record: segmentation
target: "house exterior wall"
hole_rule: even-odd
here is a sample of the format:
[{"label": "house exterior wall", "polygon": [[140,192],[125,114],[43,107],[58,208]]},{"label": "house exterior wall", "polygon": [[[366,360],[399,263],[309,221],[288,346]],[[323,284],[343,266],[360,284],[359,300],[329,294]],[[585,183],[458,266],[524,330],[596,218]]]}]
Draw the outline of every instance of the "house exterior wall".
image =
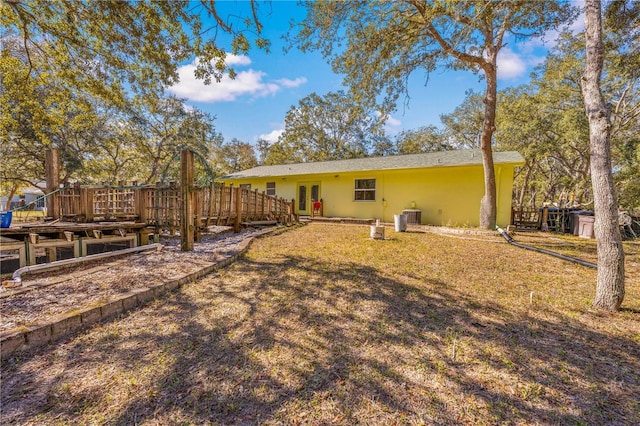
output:
[{"label": "house exterior wall", "polygon": [[[37,200],[35,210],[40,210],[44,207],[45,203],[44,199],[39,200],[37,199],[41,197],[45,194],[41,191],[37,190],[33,190],[29,191],[25,191],[22,195],[14,195],[11,201],[10,209],[14,209],[21,206],[21,200],[24,200],[24,204],[27,205]],[[0,196],[0,210],[3,210],[5,207],[7,202],[8,196]]]},{"label": "house exterior wall", "polygon": [[[294,175],[262,178],[240,179],[226,179],[225,183],[242,184],[250,184],[252,189],[266,192],[266,182],[276,182],[276,195],[288,199],[295,199],[297,207],[299,183],[319,184],[324,216],[331,217],[377,218],[392,223],[394,214],[400,214],[405,209],[415,208],[421,210],[421,224],[457,226],[478,226],[480,202],[484,192],[484,180],[482,166],[468,166],[439,167],[415,169],[367,171],[305,175]],[[507,226],[510,222],[514,165],[495,165],[496,175],[497,207],[497,223],[502,226]],[[376,179],[376,201],[354,201],[354,188],[356,179]]]}]

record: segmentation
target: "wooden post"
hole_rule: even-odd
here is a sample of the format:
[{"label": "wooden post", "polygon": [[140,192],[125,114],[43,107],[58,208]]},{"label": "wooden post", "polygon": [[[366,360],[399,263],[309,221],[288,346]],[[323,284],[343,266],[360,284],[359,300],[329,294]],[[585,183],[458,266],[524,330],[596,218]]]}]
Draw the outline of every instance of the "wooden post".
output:
[{"label": "wooden post", "polygon": [[194,242],[201,242],[201,238],[202,234],[201,230],[202,228],[202,215],[204,211],[203,201],[204,202],[204,188],[194,188],[193,192],[194,225]]},{"label": "wooden post", "polygon": [[91,188],[80,188],[81,200],[81,206],[84,211],[84,217],[86,222],[93,222],[94,218],[94,194],[95,190]]},{"label": "wooden post", "polygon": [[229,188],[229,201],[227,207],[227,212],[225,224],[229,225],[230,222],[233,205],[232,203],[234,191],[233,184],[231,184]]},{"label": "wooden post", "polygon": [[147,194],[150,190],[147,188],[136,188],[134,194],[136,215],[139,222],[146,223],[148,219],[148,213],[146,204],[147,198],[148,200]]},{"label": "wooden post", "polygon": [[295,199],[292,199],[291,202],[289,210],[289,218],[290,222],[297,222],[296,218],[295,209]]},{"label": "wooden post", "polygon": [[215,200],[215,183],[211,182],[209,189],[208,207],[207,211],[206,226],[209,227],[213,213],[214,206]]},{"label": "wooden post", "polygon": [[179,226],[179,219],[180,213],[178,203],[182,195],[178,192],[176,182],[171,180],[169,183],[169,188],[167,192],[167,198],[168,216],[170,223],[170,235],[174,235],[176,226]]},{"label": "wooden post", "polygon": [[548,223],[549,211],[547,206],[546,205],[543,209],[541,223],[541,229],[544,233],[549,231]]},{"label": "wooden post", "polygon": [[254,219],[257,215],[258,217],[258,195],[259,193],[257,187],[254,192],[254,205],[252,215]]},{"label": "wooden post", "polygon": [[236,194],[236,204],[235,202],[236,215],[234,224],[234,228],[235,232],[240,232],[241,228],[242,210],[242,188],[239,186],[235,188]]},{"label": "wooden post", "polygon": [[193,194],[192,190],[194,182],[194,172],[193,167],[194,163],[193,156],[193,152],[188,150],[183,150],[181,153],[181,195],[182,207],[180,225],[181,251],[193,251],[194,247],[194,231],[193,208],[193,201],[192,203]]},{"label": "wooden post", "polygon": [[[58,149],[51,148],[46,151],[45,156],[46,181],[47,187],[47,194],[59,189],[60,185],[59,174],[60,176],[59,153]],[[60,215],[60,201],[58,193],[46,198],[47,214],[54,219],[58,219]]]},{"label": "wooden post", "polygon": [[220,186],[220,192],[218,209],[217,216],[216,225],[220,225],[221,221],[222,214],[224,202],[224,199],[225,185],[223,182]]}]

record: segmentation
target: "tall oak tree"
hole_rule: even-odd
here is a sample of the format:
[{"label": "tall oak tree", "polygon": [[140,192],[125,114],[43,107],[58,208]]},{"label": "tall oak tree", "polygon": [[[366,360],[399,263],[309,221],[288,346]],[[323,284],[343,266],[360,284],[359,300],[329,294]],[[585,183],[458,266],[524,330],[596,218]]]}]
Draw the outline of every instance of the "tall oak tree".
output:
[{"label": "tall oak tree", "polygon": [[596,308],[608,311],[615,311],[619,308],[624,298],[625,289],[624,282],[624,256],[618,219],[618,207],[612,173],[610,140],[611,124],[611,107],[605,103],[600,86],[600,82],[603,69],[605,50],[602,31],[602,6],[600,0],[586,0],[585,5],[586,66],[582,81],[582,89],[586,113],[589,123],[591,163],[591,174],[593,190],[595,215],[595,234],[597,242],[598,263],[596,293],[594,304]]},{"label": "tall oak tree", "polygon": [[562,24],[575,16],[576,9],[568,2],[537,1],[497,2],[490,0],[450,1],[411,0],[390,2],[349,0],[340,2],[307,2],[308,14],[291,40],[304,51],[318,50],[331,61],[334,71],[345,74],[345,82],[356,102],[371,106],[380,103],[385,114],[395,109],[399,96],[408,94],[408,76],[419,68],[430,72],[440,67],[481,73],[485,80],[484,116],[480,142],[483,157],[485,194],[481,202],[480,225],[485,228],[494,228],[496,220],[496,185],[492,151],[492,138],[495,128],[497,85],[497,59],[508,32],[523,37],[539,35]]}]

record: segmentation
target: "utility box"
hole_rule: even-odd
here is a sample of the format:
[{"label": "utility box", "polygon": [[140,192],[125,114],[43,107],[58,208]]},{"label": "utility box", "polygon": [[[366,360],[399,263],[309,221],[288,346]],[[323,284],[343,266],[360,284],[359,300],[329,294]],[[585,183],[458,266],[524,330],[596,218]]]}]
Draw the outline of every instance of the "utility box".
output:
[{"label": "utility box", "polygon": [[589,216],[593,217],[593,211],[583,210],[574,210],[569,213],[569,228],[571,233],[576,236],[580,236],[580,216]]},{"label": "utility box", "polygon": [[405,209],[401,214],[406,215],[408,224],[421,224],[421,210],[415,209]]},{"label": "utility box", "polygon": [[581,238],[595,238],[594,228],[595,216],[577,215],[578,220],[579,236]]}]

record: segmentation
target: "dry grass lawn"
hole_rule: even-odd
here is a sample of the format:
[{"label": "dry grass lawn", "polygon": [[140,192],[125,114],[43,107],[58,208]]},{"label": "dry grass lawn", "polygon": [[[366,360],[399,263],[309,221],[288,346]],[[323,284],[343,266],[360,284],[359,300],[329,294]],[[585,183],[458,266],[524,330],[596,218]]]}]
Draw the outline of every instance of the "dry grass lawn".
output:
[{"label": "dry grass lawn", "polygon": [[[596,271],[507,245],[498,238],[483,236],[456,237],[417,233],[395,234],[387,227],[387,241],[370,241],[368,226],[311,225],[256,241],[241,261],[140,310],[48,347],[2,361],[2,414],[4,424],[100,424],[121,425],[144,424],[411,424],[640,424],[640,244],[627,242],[627,295],[621,312],[609,315],[591,310]],[[515,238],[594,261],[595,242],[569,237],[534,235]]]}]

